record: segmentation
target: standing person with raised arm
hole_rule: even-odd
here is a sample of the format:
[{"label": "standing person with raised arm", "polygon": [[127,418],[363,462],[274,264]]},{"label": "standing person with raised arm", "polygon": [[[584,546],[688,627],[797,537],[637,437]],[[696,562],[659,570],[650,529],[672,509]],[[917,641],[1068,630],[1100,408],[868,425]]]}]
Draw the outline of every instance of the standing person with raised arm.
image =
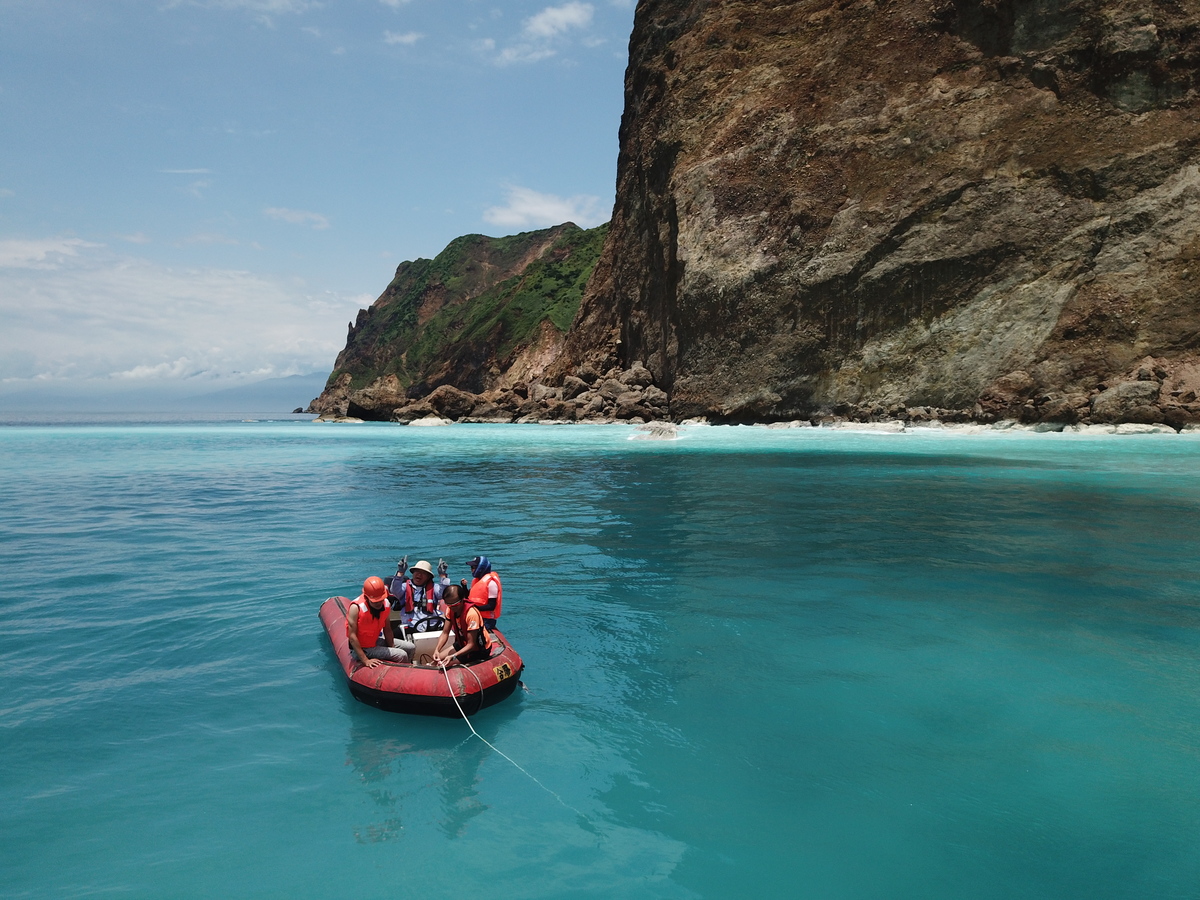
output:
[{"label": "standing person with raised arm", "polygon": [[[483,618],[484,625],[490,629],[496,629],[496,621],[501,614],[502,602],[502,588],[500,578],[492,569],[489,559],[485,556],[475,556],[468,564],[471,570],[472,578],[467,599],[468,605],[478,608]],[[462,584],[465,588],[467,584],[464,579]]]},{"label": "standing person with raised arm", "polygon": [[401,620],[406,627],[412,625],[415,618],[422,616],[430,616],[438,613],[446,581],[434,578],[434,571],[429,561],[421,560],[411,567],[409,579],[398,576],[393,579],[389,593],[397,601]]},{"label": "standing person with raised arm", "polygon": [[348,607],[346,619],[347,635],[351,653],[364,667],[373,668],[381,664],[381,660],[396,662],[409,662],[415,649],[415,643],[400,640],[397,646],[393,646],[394,636],[389,617],[391,608],[387,601],[387,589],[382,579],[377,576],[370,576],[364,581],[363,592]]}]

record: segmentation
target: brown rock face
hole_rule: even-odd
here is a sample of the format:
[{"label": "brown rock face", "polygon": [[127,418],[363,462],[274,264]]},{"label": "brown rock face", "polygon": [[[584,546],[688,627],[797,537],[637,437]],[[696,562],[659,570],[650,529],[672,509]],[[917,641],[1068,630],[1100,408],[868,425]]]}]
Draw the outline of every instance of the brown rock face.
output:
[{"label": "brown rock face", "polygon": [[[1196,371],[1200,352],[1200,8],[1194,0],[894,0],[711,3],[706,0],[641,0],[631,41],[614,216],[608,239],[554,374],[623,369],[642,359],[668,398],[671,419],[700,415],[728,421],[871,414],[914,408],[961,410],[969,417],[1069,421],[1197,421],[1187,388],[1167,388],[1173,373]],[[1162,361],[1158,395],[1120,386],[1146,356]]]},{"label": "brown rock face", "polygon": [[365,388],[348,394],[346,415],[369,419],[376,418],[378,410],[391,410],[408,404],[408,396],[395,375],[388,375],[372,383]]},{"label": "brown rock face", "polygon": [[499,238],[470,234],[452,241],[436,258],[402,262],[389,286],[369,309],[360,310],[322,394],[311,403],[310,412],[385,420],[444,385],[474,394],[535,377],[561,352],[564,334],[575,315],[582,292],[598,257],[607,226],[584,230],[569,222],[556,227]]}]

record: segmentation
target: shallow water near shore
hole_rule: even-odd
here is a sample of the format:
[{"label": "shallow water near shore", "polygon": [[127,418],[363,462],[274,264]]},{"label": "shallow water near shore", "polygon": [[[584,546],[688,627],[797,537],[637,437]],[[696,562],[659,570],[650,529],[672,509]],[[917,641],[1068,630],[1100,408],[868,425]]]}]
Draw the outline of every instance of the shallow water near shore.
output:
[{"label": "shallow water near shore", "polygon": [[[1195,898],[1200,872],[1200,435],[861,434],[810,429],[680,428],[678,440],[642,440],[632,427],[318,425],[283,421],[12,426],[0,429],[0,746],[6,760],[0,786],[0,896],[316,897],[484,891],[517,897],[1082,898]],[[526,661],[525,691],[471,719],[480,734],[527,770],[541,786],[472,736],[465,722],[386,714],[352,700],[316,616],[325,596],[356,593],[365,574],[389,575],[401,554],[449,561],[457,579],[470,555],[489,554],[505,582],[504,630]]]}]

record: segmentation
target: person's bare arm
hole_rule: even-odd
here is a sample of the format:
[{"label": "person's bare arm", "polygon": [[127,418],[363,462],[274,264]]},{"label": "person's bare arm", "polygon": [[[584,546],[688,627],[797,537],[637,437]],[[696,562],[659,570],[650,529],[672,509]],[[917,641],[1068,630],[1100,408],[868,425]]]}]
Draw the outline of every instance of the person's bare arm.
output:
[{"label": "person's bare arm", "polygon": [[451,622],[449,618],[446,618],[440,638],[434,652],[433,657],[435,663],[440,663],[445,649],[449,641],[449,637],[451,630]]},{"label": "person's bare arm", "polygon": [[472,652],[479,644],[479,630],[469,630],[467,638],[462,648],[444,657],[443,664],[449,664],[462,654]]},{"label": "person's bare arm", "polygon": [[353,604],[348,613],[347,620],[349,624],[349,643],[352,654],[360,660],[361,664],[369,668],[373,668],[381,664],[380,661],[368,658],[362,648],[357,633],[357,627],[359,608],[357,604]]}]

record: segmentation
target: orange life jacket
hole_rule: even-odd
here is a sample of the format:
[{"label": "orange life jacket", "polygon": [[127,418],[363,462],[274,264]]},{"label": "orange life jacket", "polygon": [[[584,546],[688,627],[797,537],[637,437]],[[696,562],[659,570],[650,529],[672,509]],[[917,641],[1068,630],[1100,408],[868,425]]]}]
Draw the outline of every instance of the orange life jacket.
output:
[{"label": "orange life jacket", "polygon": [[490,572],[479,578],[473,579],[467,600],[468,607],[480,607],[489,603],[489,584],[494,580],[497,590],[496,600],[494,610],[483,612],[489,618],[498,619],[501,613],[502,599],[502,587],[498,575],[494,572]]},{"label": "orange life jacket", "polygon": [[487,629],[483,624],[483,616],[477,608],[464,605],[464,611],[459,618],[450,620],[456,637],[455,646],[457,650],[467,644],[469,631],[480,631],[479,646],[489,654],[493,646],[493,639]]},{"label": "orange life jacket", "polygon": [[[358,606],[359,610],[357,621],[357,633],[360,645],[365,650],[376,646],[387,623],[390,612],[390,605],[385,600],[383,610],[376,618],[372,612],[366,599],[361,595],[351,603],[351,607]],[[347,637],[350,637],[350,611],[348,608],[346,621]]]}]

